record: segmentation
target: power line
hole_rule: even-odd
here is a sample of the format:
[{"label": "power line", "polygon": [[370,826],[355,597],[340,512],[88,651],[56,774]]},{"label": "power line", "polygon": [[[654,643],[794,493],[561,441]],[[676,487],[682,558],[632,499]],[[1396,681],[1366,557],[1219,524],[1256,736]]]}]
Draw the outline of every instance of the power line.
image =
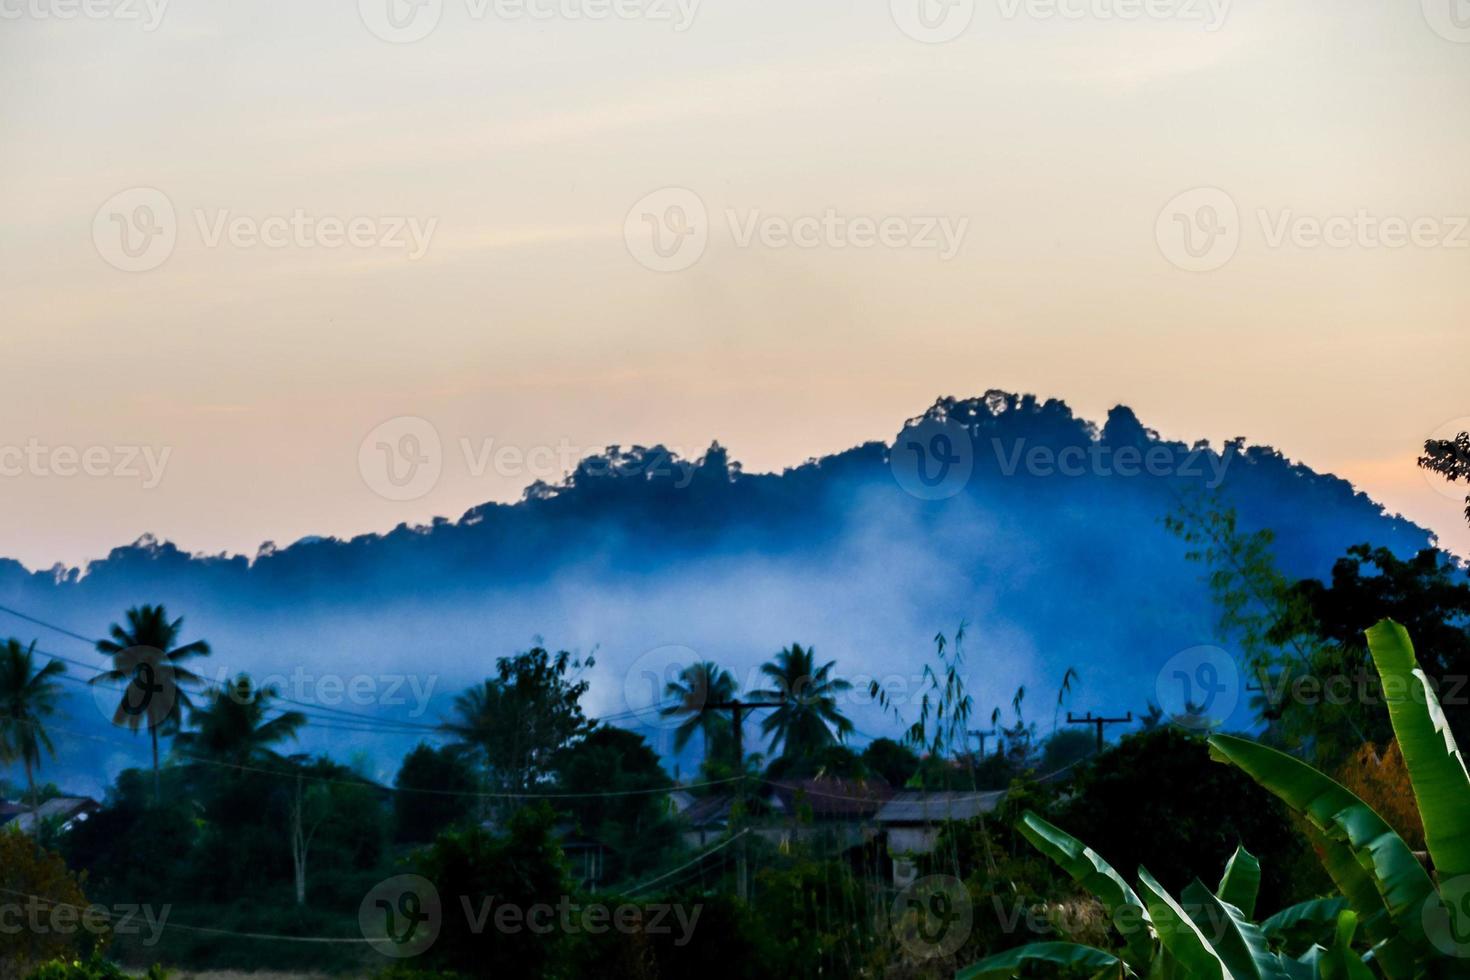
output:
[{"label": "power line", "polygon": [[[191,762],[260,774],[294,779],[301,778],[320,783],[368,788],[384,792],[494,799],[585,799],[667,794],[675,791],[701,788],[735,782],[739,777],[664,787],[581,793],[502,793],[391,786],[365,779],[352,780],[267,768],[179,752],[175,749],[173,756]],[[106,744],[124,744],[115,740],[89,733],[53,726],[46,726],[48,731],[59,733]],[[30,720],[19,723],[39,726],[41,722]]]},{"label": "power line", "polygon": [[646,881],[622,893],[630,897],[699,863],[708,856],[724,849],[750,832],[748,827],[724,841],[703,852],[690,861],[664,874]]}]

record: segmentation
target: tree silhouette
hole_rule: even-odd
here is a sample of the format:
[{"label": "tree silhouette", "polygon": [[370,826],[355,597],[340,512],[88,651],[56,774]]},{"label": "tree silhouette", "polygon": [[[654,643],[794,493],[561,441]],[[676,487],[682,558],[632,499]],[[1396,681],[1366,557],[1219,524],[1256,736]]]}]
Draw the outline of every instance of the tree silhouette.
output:
[{"label": "tree silhouette", "polygon": [[42,750],[54,757],[54,747],[44,727],[44,721],[55,713],[59,686],[53,678],[65,671],[65,665],[53,659],[37,670],[34,661],[34,643],[24,648],[18,640],[11,638],[0,649],[0,759],[8,764],[18,760],[23,762],[32,809],[36,804],[34,770],[40,766]]},{"label": "tree silhouette", "polygon": [[780,701],[780,706],[772,710],[762,722],[761,732],[771,738],[770,745],[773,753],[779,745],[781,756],[789,758],[809,757],[835,741],[844,740],[854,727],[837,707],[837,695],[851,689],[850,682],[830,676],[835,660],[815,667],[814,650],[794,644],[779,652],[774,659],[762,665],[761,671],[773,684],[772,688],[753,692],[752,697]]},{"label": "tree silhouette", "polygon": [[[1426,440],[1423,455],[1418,458],[1418,465],[1422,468],[1438,473],[1453,482],[1463,480],[1470,484],[1470,432],[1462,432],[1450,440]],[[1466,494],[1465,518],[1470,522],[1470,493]]]},{"label": "tree silhouette", "polygon": [[159,794],[159,767],[158,738],[160,728],[167,728],[166,734],[177,732],[182,718],[182,707],[192,707],[187,691],[180,686],[180,682],[201,682],[202,678],[180,665],[183,660],[211,653],[208,643],[201,640],[175,647],[184,623],[183,617],[169,621],[165,607],[161,604],[130,608],[125,615],[126,625],[112,624],[109,631],[111,638],[98,641],[97,651],[112,657],[112,668],[90,679],[89,683],[122,682],[125,686],[112,721],[135,732],[146,722],[150,736],[155,795]]},{"label": "tree silhouette", "polygon": [[660,713],[667,717],[683,716],[685,720],[674,730],[674,749],[681,752],[696,731],[702,733],[706,760],[733,763],[733,741],[730,721],[721,709],[711,709],[710,705],[731,702],[736,694],[736,684],[732,676],[713,662],[705,661],[682,668],[677,679],[666,684],[665,697],[679,698],[679,703],[662,708]]},{"label": "tree silhouette", "polygon": [[301,711],[285,711],[268,721],[266,716],[277,693],[272,687],[256,688],[248,675],[241,674],[233,681],[211,692],[206,707],[191,709],[189,720],[195,730],[180,732],[175,741],[176,748],[199,758],[241,766],[278,761],[282,758],[271,746],[296,737],[297,731],[309,721]]}]

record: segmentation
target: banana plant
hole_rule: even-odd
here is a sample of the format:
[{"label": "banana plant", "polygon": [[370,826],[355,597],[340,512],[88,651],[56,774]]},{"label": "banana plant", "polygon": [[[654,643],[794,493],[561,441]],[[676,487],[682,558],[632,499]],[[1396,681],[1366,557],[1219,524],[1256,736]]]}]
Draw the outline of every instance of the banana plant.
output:
[{"label": "banana plant", "polygon": [[1123,939],[1116,952],[1060,942],[1034,944],[993,956],[959,971],[958,980],[1002,980],[1042,962],[1078,976],[1148,980],[1431,980],[1470,976],[1470,935],[1462,931],[1470,926],[1470,777],[1429,680],[1419,666],[1406,630],[1387,619],[1368,631],[1368,643],[1424,824],[1432,875],[1397,833],[1362,800],[1330,778],[1297,759],[1247,739],[1221,734],[1209,738],[1212,758],[1239,767],[1305,820],[1311,841],[1341,896],[1303,902],[1257,923],[1252,920],[1260,878],[1259,862],[1241,847],[1232,858],[1218,887],[1212,891],[1196,880],[1175,899],[1142,867],[1137,870],[1141,898],[1097,853],[1031,812],[1017,825],[1024,836],[1102,903]]}]

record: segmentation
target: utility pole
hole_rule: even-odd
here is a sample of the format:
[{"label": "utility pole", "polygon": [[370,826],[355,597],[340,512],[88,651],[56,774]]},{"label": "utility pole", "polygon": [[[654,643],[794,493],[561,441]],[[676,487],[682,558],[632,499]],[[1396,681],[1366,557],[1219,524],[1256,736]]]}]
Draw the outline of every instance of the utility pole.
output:
[{"label": "utility pole", "polygon": [[1118,718],[1094,717],[1090,711],[1085,717],[1077,718],[1069,710],[1066,723],[1073,724],[1089,724],[1096,727],[1096,744],[1098,753],[1103,750],[1104,742],[1104,726],[1111,724],[1130,724],[1134,721],[1130,710],[1124,718]]},{"label": "utility pole", "polygon": [[978,738],[980,743],[979,756],[982,760],[985,756],[985,742],[987,737],[995,736],[999,733],[994,728],[987,730],[968,730],[967,735]]},{"label": "utility pole", "polygon": [[[744,818],[745,774],[743,762],[743,712],[748,709],[781,707],[783,702],[747,702],[736,700],[706,705],[708,710],[728,710],[732,712],[732,717],[737,776],[736,802],[731,813]],[[744,903],[748,898],[746,837],[737,834],[737,896]],[[730,831],[736,830],[733,819]]]}]

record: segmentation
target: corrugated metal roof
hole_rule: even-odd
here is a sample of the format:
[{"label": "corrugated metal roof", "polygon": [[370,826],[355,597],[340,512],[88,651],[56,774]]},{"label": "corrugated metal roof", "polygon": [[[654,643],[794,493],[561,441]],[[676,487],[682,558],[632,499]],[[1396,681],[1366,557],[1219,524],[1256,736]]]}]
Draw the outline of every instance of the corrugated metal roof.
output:
[{"label": "corrugated metal roof", "polygon": [[910,824],[925,824],[942,822],[948,820],[965,820],[994,811],[1004,795],[1004,791],[977,792],[963,791],[902,791],[887,801],[877,813],[876,820],[881,823]]}]

